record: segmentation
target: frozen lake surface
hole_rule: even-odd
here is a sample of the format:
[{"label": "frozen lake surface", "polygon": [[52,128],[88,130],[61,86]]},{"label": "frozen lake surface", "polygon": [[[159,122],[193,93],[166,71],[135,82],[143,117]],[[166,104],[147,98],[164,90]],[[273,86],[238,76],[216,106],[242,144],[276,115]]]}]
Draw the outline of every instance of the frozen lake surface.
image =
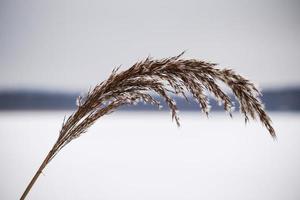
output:
[{"label": "frozen lake surface", "polygon": [[[300,200],[300,134],[299,130],[300,113],[270,113],[278,138],[275,142],[262,125],[253,121],[246,125],[237,112],[231,120],[225,113],[211,113],[209,119],[199,113],[180,113],[182,127],[178,129],[175,123],[171,123],[171,117],[166,112],[140,113],[116,112],[99,120],[85,135],[67,145],[52,161],[46,168],[29,194],[28,199],[35,200],[71,199],[140,200],[165,199],[180,200],[197,200],[201,199],[210,200],[224,199],[233,200],[268,200]],[[0,199],[18,199],[46,155],[56,140],[65,112],[0,112]]]}]

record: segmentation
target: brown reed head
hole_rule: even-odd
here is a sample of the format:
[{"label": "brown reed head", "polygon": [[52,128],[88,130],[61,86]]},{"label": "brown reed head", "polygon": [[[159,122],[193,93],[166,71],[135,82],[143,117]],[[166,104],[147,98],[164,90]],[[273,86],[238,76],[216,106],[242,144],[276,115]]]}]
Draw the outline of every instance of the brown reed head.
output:
[{"label": "brown reed head", "polygon": [[268,130],[272,137],[275,137],[275,132],[271,124],[271,120],[264,110],[263,105],[259,99],[260,92],[250,81],[237,74],[232,69],[220,69],[216,67],[217,64],[194,59],[182,59],[183,52],[177,56],[169,58],[157,60],[149,57],[135,64],[125,71],[118,72],[119,68],[114,69],[108,79],[99,84],[84,97],[79,97],[77,111],[68,118],[63,124],[58,141],[58,148],[61,148],[73,139],[78,137],[83,133],[100,117],[113,111],[119,107],[126,104],[135,104],[140,101],[155,105],[160,107],[160,102],[154,98],[149,92],[153,92],[161,96],[165,101],[171,111],[172,117],[179,127],[179,118],[177,114],[177,107],[174,100],[170,94],[181,95],[187,100],[187,93],[190,93],[199,104],[201,110],[208,115],[209,109],[209,102],[204,90],[208,91],[216,97],[216,99],[224,105],[224,109],[231,114],[233,106],[230,98],[220,87],[216,81],[220,81],[226,84],[232,91],[238,100],[240,105],[240,112],[244,115],[246,123],[250,117],[254,119],[258,117]]}]

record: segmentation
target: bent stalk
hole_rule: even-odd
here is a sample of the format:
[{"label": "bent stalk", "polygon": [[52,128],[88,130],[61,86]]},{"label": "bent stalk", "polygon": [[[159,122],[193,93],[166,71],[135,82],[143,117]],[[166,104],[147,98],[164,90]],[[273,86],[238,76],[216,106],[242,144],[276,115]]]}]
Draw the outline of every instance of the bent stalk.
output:
[{"label": "bent stalk", "polygon": [[244,115],[246,123],[251,118],[253,119],[258,118],[267,129],[271,136],[275,138],[275,131],[271,124],[271,119],[264,110],[264,108],[259,98],[260,94],[259,90],[251,82],[230,69],[222,69],[216,68],[217,64],[194,59],[181,59],[182,54],[169,58],[157,60],[148,57],[144,60],[136,63],[131,67],[124,71],[118,72],[118,68],[114,69],[108,79],[98,85],[85,96],[77,98],[77,109],[67,120],[63,122],[58,139],[27,187],[21,198],[24,199],[34,184],[44,168],[59,151],[72,140],[81,136],[98,119],[103,116],[112,112],[121,106],[126,105],[134,105],[141,101],[161,108],[161,103],[152,95],[155,93],[164,99],[165,103],[170,109],[173,120],[180,126],[176,103],[170,94],[181,96],[188,101],[187,93],[191,94],[192,98],[199,104],[201,110],[208,116],[209,110],[209,103],[206,91],[210,92],[224,106],[224,110],[231,114],[233,107],[232,99],[218,86],[218,81],[225,83],[231,90],[238,100],[240,105],[240,112]]}]

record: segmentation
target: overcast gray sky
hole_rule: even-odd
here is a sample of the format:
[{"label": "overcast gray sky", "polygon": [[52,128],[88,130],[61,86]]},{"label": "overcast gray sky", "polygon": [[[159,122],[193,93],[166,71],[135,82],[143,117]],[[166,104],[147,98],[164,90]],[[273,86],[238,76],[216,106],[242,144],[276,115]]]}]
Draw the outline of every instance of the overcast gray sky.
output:
[{"label": "overcast gray sky", "polygon": [[46,1],[32,0],[22,1],[0,0],[0,89],[19,88],[84,90],[105,79],[113,68],[121,64],[125,69],[138,60],[150,55],[158,58],[175,55],[187,49],[186,58],[198,58],[220,63],[220,67],[230,67],[249,78],[263,87],[270,87],[296,85],[300,85],[299,73],[300,69],[300,1],[264,1],[260,0],[244,1],[225,1],[173,0],[163,1],[159,0],[145,1],[140,0],[124,1],[80,1],[68,0]]}]

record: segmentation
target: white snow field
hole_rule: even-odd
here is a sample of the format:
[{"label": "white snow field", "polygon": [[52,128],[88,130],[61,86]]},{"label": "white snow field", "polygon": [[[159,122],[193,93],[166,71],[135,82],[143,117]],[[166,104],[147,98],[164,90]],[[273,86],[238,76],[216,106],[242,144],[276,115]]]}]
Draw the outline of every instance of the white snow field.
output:
[{"label": "white snow field", "polygon": [[[178,129],[167,112],[117,112],[102,118],[84,135],[68,144],[50,163],[39,178],[27,198],[33,200],[95,199],[112,200],[160,200],[197,200],[201,199],[210,200],[224,199],[233,200],[269,200],[300,200],[300,113],[270,113],[278,138],[274,141],[264,127],[259,123],[252,121],[245,126],[244,121],[239,113],[234,113],[233,120],[224,113],[212,112],[208,119],[202,113],[180,113],[181,127]],[[0,112],[0,199],[7,200],[19,198],[30,180],[55,141],[62,123],[65,112]]]}]

